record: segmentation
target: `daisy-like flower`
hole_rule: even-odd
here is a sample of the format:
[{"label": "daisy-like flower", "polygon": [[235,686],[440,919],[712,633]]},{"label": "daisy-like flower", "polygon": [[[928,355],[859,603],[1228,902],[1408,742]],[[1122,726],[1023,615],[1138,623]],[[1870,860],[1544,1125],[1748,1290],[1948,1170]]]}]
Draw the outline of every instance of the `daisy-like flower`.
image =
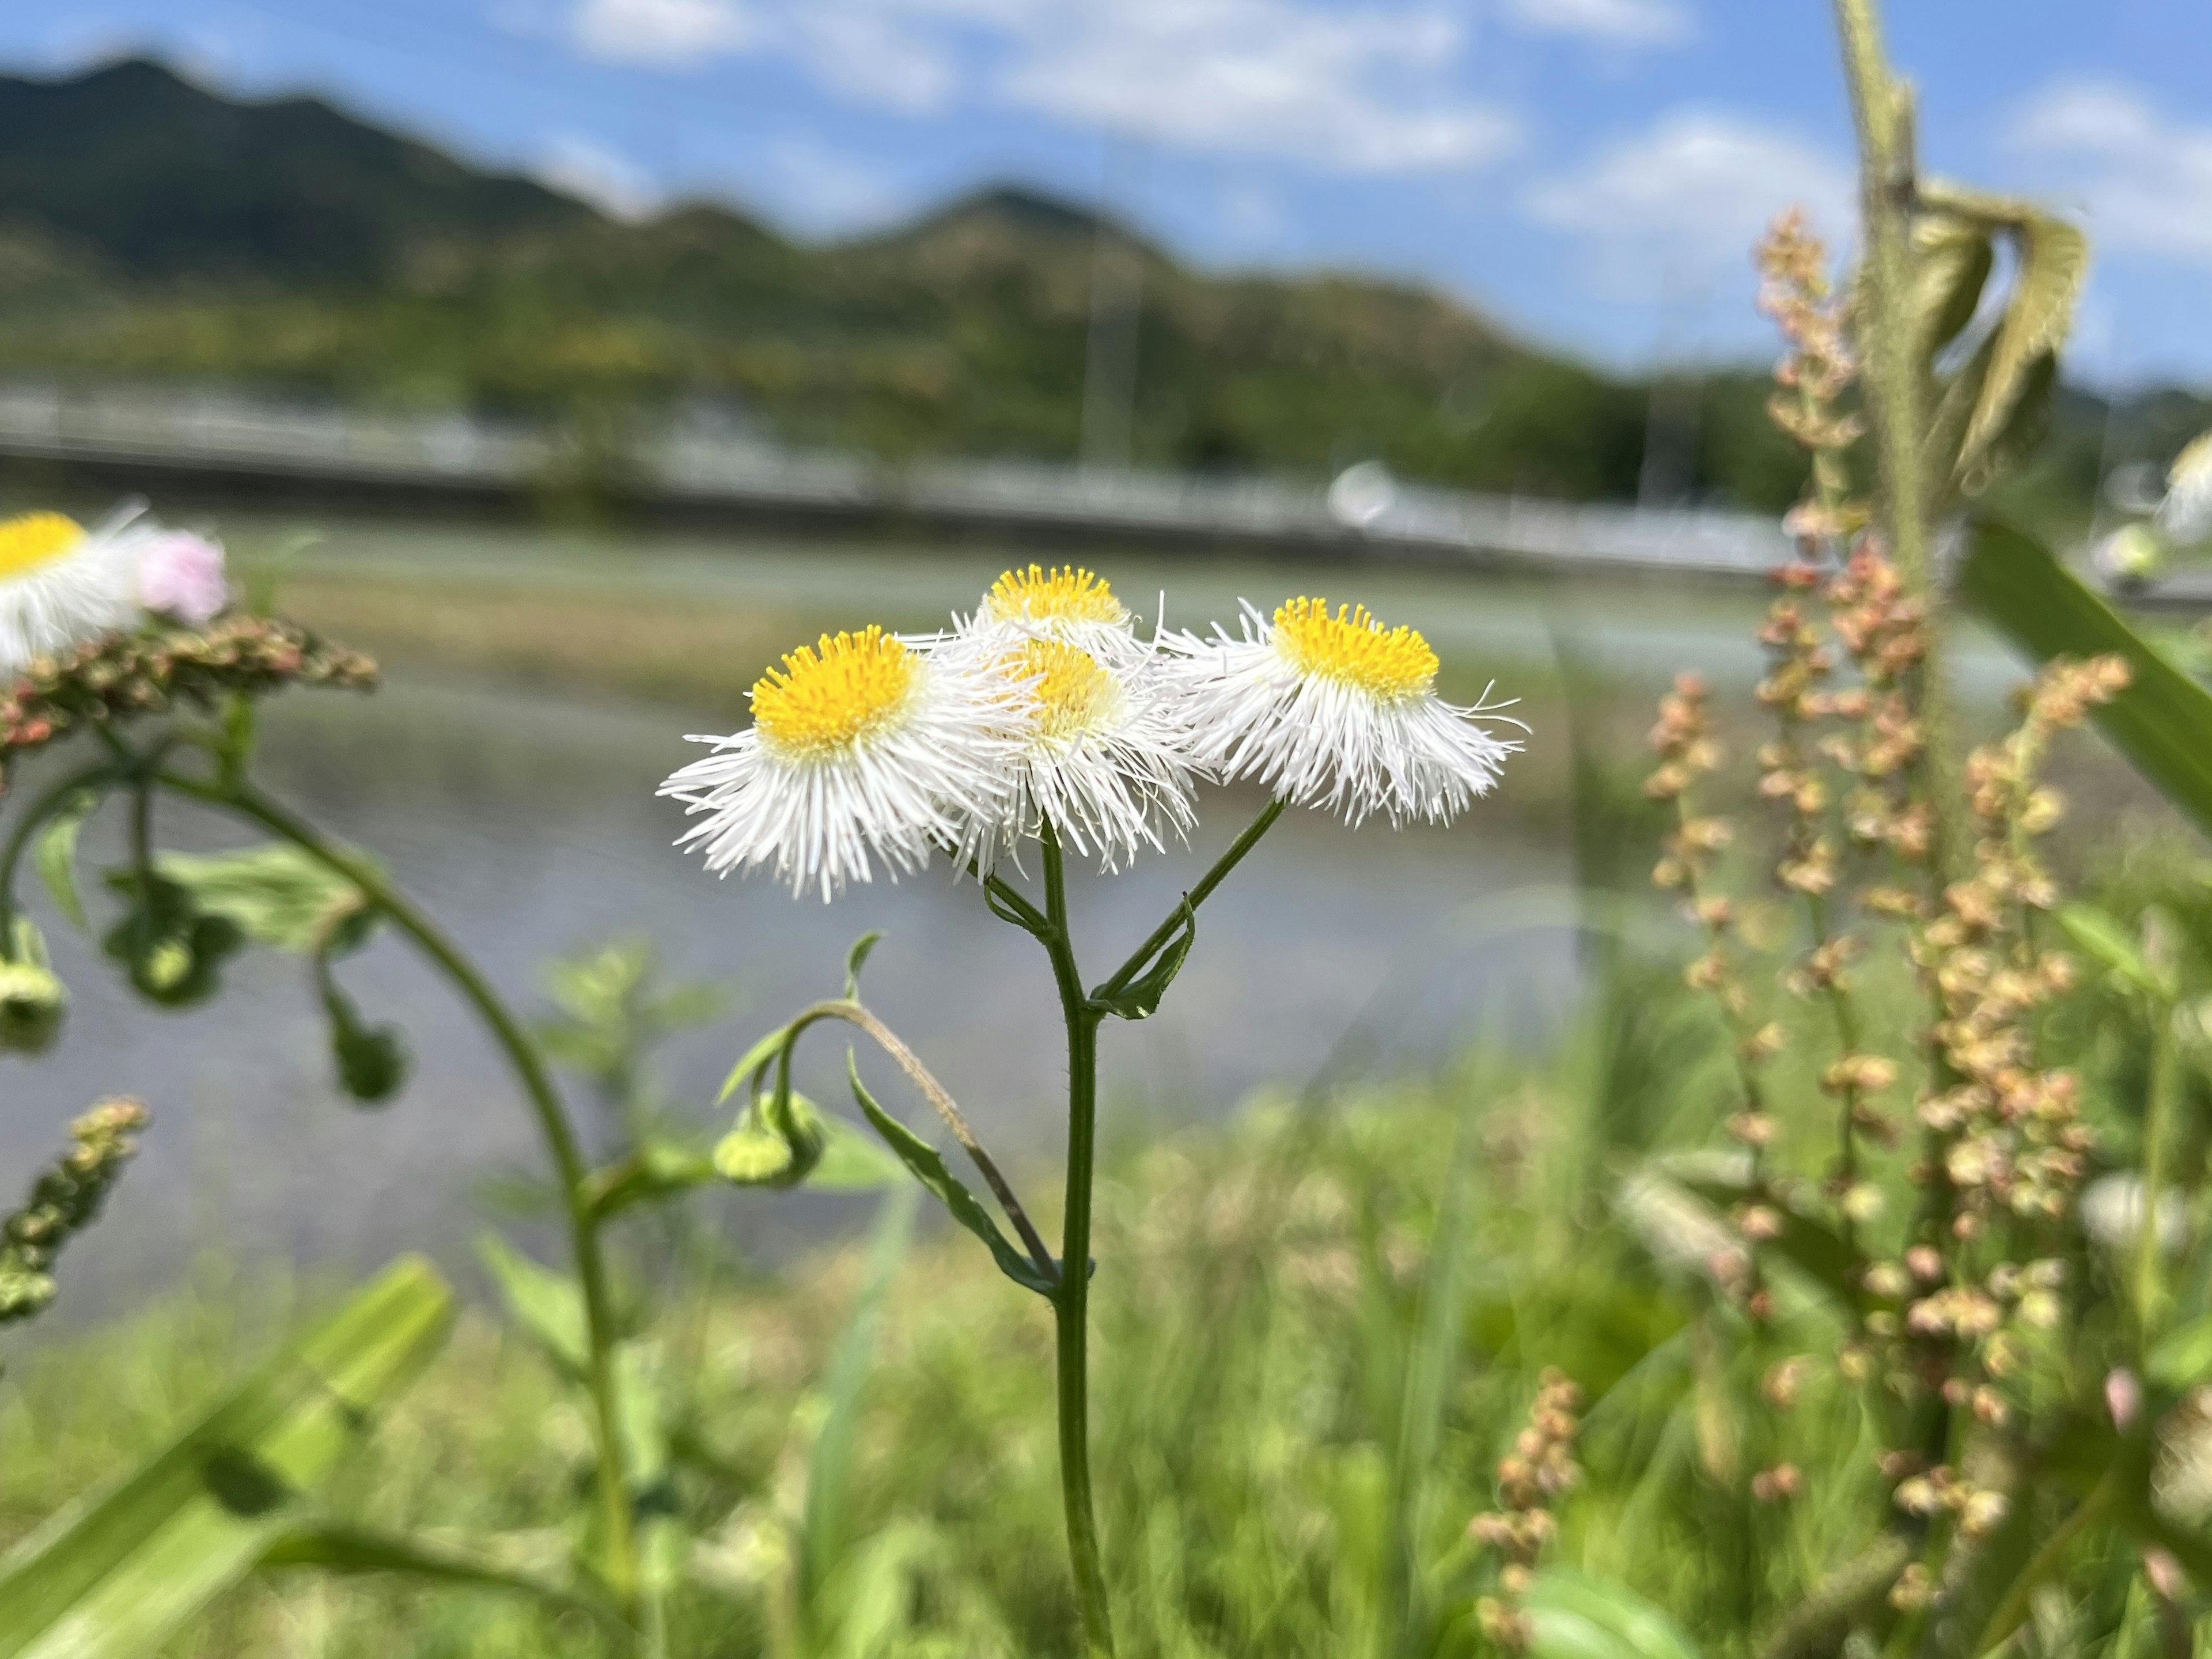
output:
[{"label": "daisy-like flower", "polygon": [[1162,681],[1150,646],[1136,638],[1133,619],[1103,579],[1073,567],[1048,571],[1034,565],[1001,575],[975,614],[931,644],[932,654],[975,666],[1022,689],[1024,714],[1009,793],[994,817],[964,825],[963,849],[985,874],[1048,823],[1061,845],[1114,871],[1146,848],[1164,850],[1164,830],[1185,835],[1194,821],[1188,733]]},{"label": "daisy-like flower", "polygon": [[1172,635],[1164,641],[1171,679],[1194,738],[1194,760],[1226,779],[1257,779],[1285,802],[1326,808],[1355,825],[1378,810],[1395,826],[1413,818],[1445,822],[1494,785],[1506,757],[1522,747],[1486,730],[1481,717],[1501,718],[1492,705],[1459,707],[1443,702],[1433,690],[1439,659],[1419,633],[1403,626],[1388,629],[1362,606],[1330,609],[1326,600],[1300,597],[1279,607],[1269,620],[1247,604],[1241,639],[1218,629],[1212,640]]},{"label": "daisy-like flower", "polygon": [[1138,666],[1151,654],[1149,646],[1136,636],[1134,619],[1105,580],[1089,570],[1071,566],[1048,569],[1033,563],[1023,570],[1005,571],[994,582],[975,616],[962,622],[956,631],[969,635],[990,635],[1004,640],[1046,640],[1066,642],[1118,670]]},{"label": "daisy-like flower", "polygon": [[766,865],[798,895],[812,887],[830,900],[849,881],[869,881],[878,859],[896,875],[921,866],[936,847],[957,848],[972,823],[993,821],[1000,811],[1025,716],[1023,687],[978,665],[921,651],[873,625],[860,634],[841,633],[789,653],[752,687],[753,726],[735,735],[692,737],[716,751],[675,773],[659,788],[703,817],[678,842],[702,848],[709,870],[748,872]]},{"label": "daisy-like flower", "polygon": [[2212,539],[2212,431],[2192,441],[2177,457],[2169,472],[2168,490],[2156,514],[2157,526],[2168,541],[2184,547]]},{"label": "daisy-like flower", "polygon": [[13,679],[40,656],[52,656],[134,623],[138,617],[137,564],[146,546],[163,533],[133,504],[118,509],[88,530],[60,513],[37,512],[0,521],[0,678]]}]

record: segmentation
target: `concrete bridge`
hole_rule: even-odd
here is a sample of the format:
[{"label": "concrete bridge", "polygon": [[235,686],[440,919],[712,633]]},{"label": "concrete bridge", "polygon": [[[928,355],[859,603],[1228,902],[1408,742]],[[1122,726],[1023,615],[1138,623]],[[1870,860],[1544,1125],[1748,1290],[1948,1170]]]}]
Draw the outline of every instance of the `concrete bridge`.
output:
[{"label": "concrete bridge", "polygon": [[1647,572],[1743,579],[1762,576],[1789,551],[1771,519],[1700,510],[1589,507],[1432,489],[1400,483],[1374,465],[1354,467],[1330,484],[1098,470],[1033,462],[931,460],[899,467],[844,454],[789,450],[725,425],[674,421],[596,455],[550,430],[447,414],[386,414],[203,391],[0,384],[0,458],[167,500],[258,496],[353,504],[511,508],[581,479],[642,516],[851,531],[891,529],[1082,544],[1136,541],[1565,571]]}]

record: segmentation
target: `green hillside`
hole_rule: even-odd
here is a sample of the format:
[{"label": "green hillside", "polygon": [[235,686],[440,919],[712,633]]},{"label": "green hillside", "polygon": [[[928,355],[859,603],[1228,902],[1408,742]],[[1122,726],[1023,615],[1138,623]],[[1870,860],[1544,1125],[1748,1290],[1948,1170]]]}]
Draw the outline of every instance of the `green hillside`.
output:
[{"label": "green hillside", "polygon": [[[1803,469],[1763,417],[1764,374],[1721,374],[1662,391],[1619,380],[1514,339],[1483,317],[1431,291],[1346,275],[1280,277],[1205,273],[1082,210],[1015,188],[977,192],[889,234],[805,246],[723,206],[685,205],[641,225],[621,222],[531,180],[485,172],[310,98],[239,102],[202,89],[157,64],[134,59],[59,81],[0,77],[0,372],[228,381],[384,404],[455,404],[614,423],[683,398],[732,405],[784,438],[902,457],[947,453],[1069,458],[1079,446],[1093,276],[1103,231],[1116,270],[1140,292],[1130,451],[1140,464],[1315,474],[1371,457],[1425,481],[1577,498],[1688,497],[1774,509],[1795,496]],[[2070,431],[2095,433],[2086,471],[2106,448],[2101,412],[2081,407]],[[2085,462],[2079,441],[2053,489],[2078,495]]]}]

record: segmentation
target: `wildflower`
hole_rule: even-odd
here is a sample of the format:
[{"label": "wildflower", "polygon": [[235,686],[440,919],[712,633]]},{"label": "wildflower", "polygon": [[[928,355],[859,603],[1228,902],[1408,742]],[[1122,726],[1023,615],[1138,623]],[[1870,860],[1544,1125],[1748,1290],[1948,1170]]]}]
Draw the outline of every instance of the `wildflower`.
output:
[{"label": "wildflower", "polygon": [[850,880],[868,881],[878,859],[895,873],[920,868],[935,846],[957,848],[963,826],[994,821],[1001,811],[1019,723],[1020,686],[969,662],[929,656],[873,625],[860,634],[841,633],[791,653],[752,686],[753,726],[735,735],[691,737],[715,752],[677,771],[658,792],[686,802],[689,813],[707,815],[677,843],[700,845],[712,872],[749,871],[767,865],[798,894],[813,887],[828,901]]},{"label": "wildflower", "polygon": [[229,599],[224,573],[224,551],[220,543],[187,532],[165,533],[145,547],[137,567],[137,597],[146,611],[164,614],[192,627],[203,627],[224,609]]},{"label": "wildflower", "polygon": [[1119,669],[1134,666],[1150,654],[1150,647],[1137,637],[1133,617],[1104,580],[1089,570],[1072,566],[1048,569],[1032,563],[1025,570],[1004,572],[992,586],[977,612],[962,623],[959,631],[967,635],[990,634],[1009,642],[1023,639],[1048,640],[1073,645]]},{"label": "wildflower", "polygon": [[1105,583],[1083,570],[1042,571],[1033,565],[1027,573],[1003,574],[975,615],[926,648],[931,656],[1018,687],[1020,706],[1009,732],[1018,735],[1008,790],[956,833],[986,874],[999,857],[1048,824],[1063,844],[1115,870],[1146,846],[1163,851],[1162,823],[1181,836],[1194,823],[1188,730],[1148,647],[1136,641],[1128,615]]},{"label": "wildflower", "polygon": [[1168,637],[1170,679],[1186,702],[1196,763],[1230,778],[1257,778],[1285,802],[1324,807],[1355,825],[1379,809],[1395,827],[1410,818],[1446,822],[1495,784],[1505,757],[1522,745],[1495,736],[1478,722],[1496,710],[1481,702],[1464,708],[1443,702],[1433,688],[1439,659],[1421,635],[1407,626],[1388,629],[1364,607],[1340,606],[1333,614],[1325,600],[1300,597],[1279,607],[1269,620],[1247,605],[1241,641],[1220,633],[1206,642],[1188,635]]},{"label": "wildflower", "polygon": [[138,614],[137,581],[138,556],[158,530],[139,520],[143,508],[128,505],[88,530],[59,513],[37,512],[0,521],[0,677],[15,678],[41,657],[52,656],[131,623]]}]

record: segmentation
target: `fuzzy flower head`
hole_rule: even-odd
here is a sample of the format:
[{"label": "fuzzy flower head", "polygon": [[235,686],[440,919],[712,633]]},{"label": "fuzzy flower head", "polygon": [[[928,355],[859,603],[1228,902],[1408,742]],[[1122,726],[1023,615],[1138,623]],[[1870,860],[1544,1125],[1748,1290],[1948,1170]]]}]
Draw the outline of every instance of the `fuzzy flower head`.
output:
[{"label": "fuzzy flower head", "polygon": [[1025,640],[1054,641],[1070,644],[1119,669],[1134,666],[1149,654],[1149,647],[1136,636],[1134,619],[1105,580],[1087,569],[1070,566],[1048,569],[1033,563],[1024,570],[1007,570],[994,583],[976,613],[959,624],[957,633],[993,638],[1005,643]]},{"label": "fuzzy flower head", "polygon": [[830,899],[849,881],[869,881],[878,859],[896,875],[921,866],[936,847],[957,848],[969,825],[995,820],[1002,806],[1022,720],[1020,686],[971,662],[923,653],[873,625],[859,634],[842,633],[789,653],[752,687],[753,726],[735,735],[693,737],[715,751],[675,773],[660,787],[702,818],[678,843],[701,847],[709,869],[723,874],[768,866],[798,894],[813,887]]},{"label": "fuzzy flower head", "polygon": [[1300,597],[1278,607],[1270,619],[1246,605],[1242,638],[1173,636],[1164,643],[1173,657],[1166,671],[1192,733],[1194,762],[1227,779],[1256,779],[1285,802],[1325,808],[1355,825],[1378,810],[1396,827],[1411,819],[1446,822],[1495,784],[1505,757],[1522,744],[1494,735],[1481,722],[1494,708],[1449,705],[1434,691],[1439,659],[1420,634],[1408,627],[1387,628],[1362,606],[1330,607],[1325,599]]},{"label": "fuzzy flower head", "polygon": [[118,510],[88,530],[58,513],[37,512],[0,521],[0,678],[15,679],[40,657],[52,657],[134,623],[138,617],[137,566],[143,550],[161,532],[140,520],[141,509],[134,506]]},{"label": "fuzzy flower head", "polygon": [[147,611],[164,614],[193,628],[204,627],[228,604],[224,550],[220,543],[188,532],[165,532],[149,543],[140,557],[137,572],[138,599]]},{"label": "fuzzy flower head", "polygon": [[1048,824],[1063,846],[1114,870],[1146,848],[1164,849],[1164,829],[1182,836],[1194,821],[1188,732],[1158,675],[1152,649],[1136,637],[1133,617],[1103,579],[1085,569],[1032,566],[1001,574],[977,610],[930,648],[1019,688],[1020,719],[1009,792],[995,817],[963,825],[962,844],[984,873]]}]

